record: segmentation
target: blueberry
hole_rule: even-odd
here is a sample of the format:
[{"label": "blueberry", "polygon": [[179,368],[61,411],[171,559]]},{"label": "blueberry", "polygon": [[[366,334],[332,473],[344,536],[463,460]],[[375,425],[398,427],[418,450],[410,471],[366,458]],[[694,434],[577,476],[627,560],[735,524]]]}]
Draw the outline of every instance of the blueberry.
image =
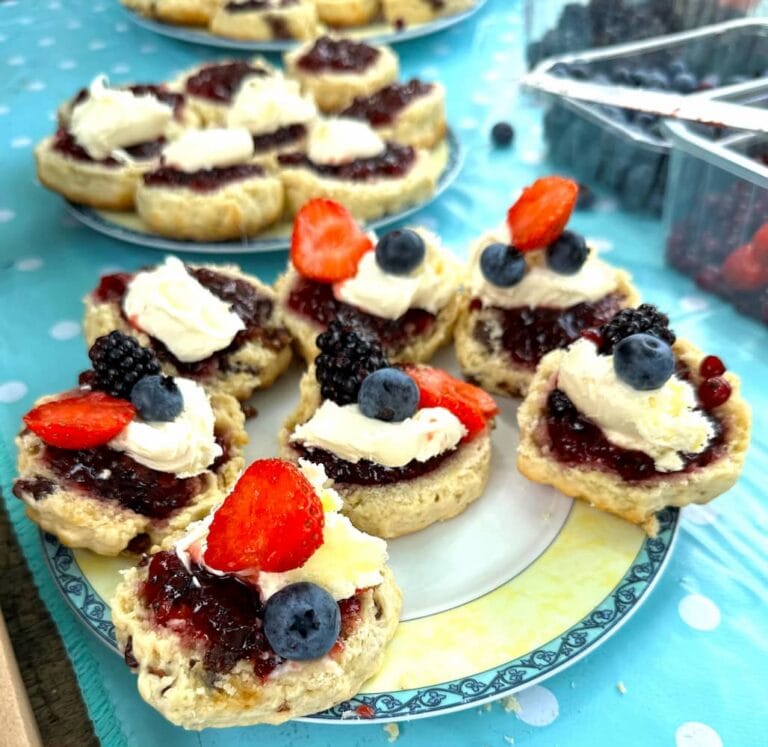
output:
[{"label": "blueberry", "polygon": [[526,264],[523,255],[512,246],[499,243],[493,243],[484,248],[480,258],[480,267],[484,277],[492,284],[501,287],[510,287],[516,285],[522,278],[525,272]]},{"label": "blueberry", "polygon": [[565,275],[573,275],[580,270],[587,258],[589,250],[584,239],[581,235],[571,231],[564,230],[560,237],[548,246],[546,250],[547,265],[556,272]]},{"label": "blueberry", "polygon": [[513,142],[515,133],[514,128],[508,122],[498,122],[493,127],[491,131],[492,140],[495,146],[503,148],[509,147]]},{"label": "blueberry", "polygon": [[670,83],[668,76],[662,71],[656,69],[651,71],[647,77],[645,84],[646,87],[656,90],[668,90]]},{"label": "blueberry", "polygon": [[749,80],[748,76],[742,75],[732,75],[725,79],[724,85],[734,85],[743,83]]},{"label": "blueberry", "polygon": [[618,85],[627,86],[632,84],[633,82],[631,69],[627,66],[621,65],[623,66],[618,66],[611,72],[611,80]]},{"label": "blueberry", "polygon": [[615,345],[613,353],[614,369],[617,377],[636,390],[645,391],[659,389],[674,374],[675,358],[672,349],[668,343],[650,334],[638,333],[624,338]]},{"label": "blueberry", "polygon": [[182,395],[177,385],[172,377],[157,375],[150,375],[142,378],[132,388],[130,398],[140,417],[145,421],[166,422],[172,421],[182,412],[184,404]]},{"label": "blueberry", "polygon": [[316,659],[325,655],[334,645],[339,635],[341,624],[341,617],[338,604],[326,590],[312,583],[300,582],[285,587],[269,598],[264,608],[263,628],[265,636],[276,654],[286,659],[301,661]]},{"label": "blueberry", "polygon": [[549,74],[550,74],[556,77],[568,77],[569,73],[569,68],[567,64],[563,62],[557,62],[548,70]]},{"label": "blueberry", "polygon": [[634,86],[639,87],[646,87],[648,79],[650,75],[650,71],[644,68],[636,68],[631,71],[631,82]]},{"label": "blueberry", "polygon": [[576,61],[569,66],[569,74],[571,78],[578,80],[589,80],[592,74],[588,65],[582,62]]},{"label": "blueberry", "polygon": [[396,275],[407,275],[422,263],[426,253],[426,249],[424,241],[419,234],[409,229],[390,231],[379,240],[375,249],[375,258],[380,268],[386,272]]},{"label": "blueberry", "polygon": [[384,368],[370,374],[363,380],[358,397],[358,402],[361,412],[367,417],[388,422],[400,422],[413,415],[417,411],[420,395],[419,389],[414,380],[401,370],[394,368]]},{"label": "blueberry", "polygon": [[667,70],[670,76],[674,77],[675,76],[682,73],[690,73],[686,62],[681,58],[676,58],[671,61],[667,67]]},{"label": "blueberry", "polygon": [[650,131],[658,120],[657,116],[648,112],[639,112],[636,116],[633,122],[634,125],[644,131]]},{"label": "blueberry", "polygon": [[672,89],[678,92],[685,94],[693,92],[698,88],[699,82],[697,78],[690,72],[680,72],[675,75],[672,80]]}]

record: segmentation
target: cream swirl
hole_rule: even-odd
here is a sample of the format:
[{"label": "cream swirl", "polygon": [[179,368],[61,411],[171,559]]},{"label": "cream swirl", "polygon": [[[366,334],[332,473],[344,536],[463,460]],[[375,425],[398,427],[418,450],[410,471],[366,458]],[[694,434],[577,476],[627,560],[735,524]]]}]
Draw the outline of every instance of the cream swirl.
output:
[{"label": "cream swirl", "polygon": [[252,137],[246,129],[211,128],[204,130],[187,130],[162,150],[163,161],[166,165],[188,173],[193,173],[199,170],[232,166],[246,163],[252,158],[254,150]]},{"label": "cream swirl", "polygon": [[318,121],[310,130],[307,152],[309,159],[316,164],[333,165],[346,163],[359,159],[371,158],[382,154],[386,149],[385,143],[367,123],[347,118],[336,118]]}]

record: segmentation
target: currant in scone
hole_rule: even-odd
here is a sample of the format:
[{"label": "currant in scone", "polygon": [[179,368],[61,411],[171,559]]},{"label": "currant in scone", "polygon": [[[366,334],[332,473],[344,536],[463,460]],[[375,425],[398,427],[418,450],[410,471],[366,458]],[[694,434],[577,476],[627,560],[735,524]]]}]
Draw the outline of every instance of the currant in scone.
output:
[{"label": "currant in scone", "polygon": [[551,176],[540,179],[525,190],[508,212],[505,225],[480,237],[471,249],[468,291],[456,328],[456,350],[463,373],[489,391],[513,396],[524,395],[543,356],[576,340],[584,330],[603,325],[621,308],[637,303],[638,297],[628,274],[602,261],[581,235],[565,228],[577,200],[578,184],[562,177]]},{"label": "currant in scone", "polygon": [[254,462],[242,475],[231,494],[206,519],[195,524],[171,548],[151,556],[126,573],[110,604],[117,637],[127,664],[137,672],[140,695],[170,721],[188,729],[281,722],[326,709],[353,696],[382,665],[385,646],[396,632],[402,597],[387,566],[386,543],[356,529],[339,511],[341,500],[329,483],[322,467],[304,460],[298,467],[275,458]]},{"label": "currant in scone", "polygon": [[90,351],[93,369],[81,377],[83,383],[76,389],[41,399],[24,418],[25,427],[17,439],[19,478],[14,482],[13,493],[26,504],[27,516],[68,546],[87,548],[104,555],[146,551],[205,515],[232,485],[243,466],[242,447],[247,440],[242,413],[236,400],[225,394],[207,395],[200,385],[188,378],[160,376],[158,362],[150,350],[139,348],[135,340],[117,331],[98,339]]},{"label": "currant in scone", "polygon": [[657,530],[656,513],[665,507],[707,502],[730,488],[740,475],[750,435],[750,411],[739,392],[739,381],[715,356],[705,356],[689,342],[675,338],[665,315],[645,304],[637,309],[623,309],[601,328],[589,330],[576,342],[547,354],[539,364],[526,397],[517,413],[522,436],[518,452],[518,469],[531,480],[557,487],[563,492],[642,526],[652,536]]},{"label": "currant in scone", "polygon": [[89,344],[94,344],[91,355],[100,348],[97,339],[115,329],[150,348],[165,373],[195,380],[209,390],[228,393],[240,400],[249,398],[254,390],[269,387],[287,367],[291,359],[290,336],[282,323],[273,290],[254,277],[243,274],[236,266],[186,265],[177,258],[169,256],[162,265],[146,268],[134,274],[118,273],[102,277],[98,286],[85,299],[84,335]]},{"label": "currant in scone", "polygon": [[318,353],[317,337],[334,319],[341,318],[358,322],[375,333],[392,361],[426,361],[450,339],[460,303],[461,267],[442,246],[436,235],[419,228],[392,231],[377,239],[363,232],[347,210],[331,200],[317,199],[305,204],[294,222],[288,271],[275,284],[285,324],[294,336],[304,357],[311,362]]}]

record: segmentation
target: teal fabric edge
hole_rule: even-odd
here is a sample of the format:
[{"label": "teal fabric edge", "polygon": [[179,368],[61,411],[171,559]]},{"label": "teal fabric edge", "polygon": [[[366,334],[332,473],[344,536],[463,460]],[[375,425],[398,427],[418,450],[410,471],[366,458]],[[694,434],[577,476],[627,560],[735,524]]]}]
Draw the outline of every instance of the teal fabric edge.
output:
[{"label": "teal fabric edge", "polygon": [[127,747],[127,741],[109,695],[104,685],[98,663],[84,641],[84,632],[59,592],[52,583],[41,552],[37,525],[24,519],[21,504],[13,507],[10,497],[13,477],[15,473],[15,464],[5,443],[0,440],[0,486],[14,530],[42,601],[53,618],[64,644],[65,649],[75,672],[80,689],[88,697],[83,697],[97,737],[102,744],[107,744],[111,747]]}]

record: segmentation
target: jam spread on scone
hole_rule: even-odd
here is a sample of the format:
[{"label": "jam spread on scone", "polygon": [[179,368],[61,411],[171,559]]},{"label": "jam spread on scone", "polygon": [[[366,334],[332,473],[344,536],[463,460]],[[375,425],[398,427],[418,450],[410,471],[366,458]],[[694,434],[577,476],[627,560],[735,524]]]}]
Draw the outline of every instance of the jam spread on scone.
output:
[{"label": "jam spread on scone", "polygon": [[316,40],[313,46],[298,59],[298,67],[304,71],[314,73],[330,72],[339,73],[359,73],[364,71],[376,62],[380,54],[379,50],[364,43],[353,41],[349,39],[337,39],[327,36],[323,36]]},{"label": "jam spread on scone", "polygon": [[425,83],[417,79],[413,79],[405,83],[395,83],[385,87],[367,97],[357,97],[351,105],[341,112],[340,116],[367,120],[374,128],[392,123],[399,113],[415,100],[428,94],[434,90],[434,84]]},{"label": "jam spread on scone", "polygon": [[269,72],[262,67],[257,66],[244,61],[215,64],[205,66],[185,81],[185,89],[188,94],[225,104],[230,102],[244,80],[251,76],[266,76]]},{"label": "jam spread on scone", "polygon": [[357,158],[347,162],[335,164],[324,164],[313,161],[308,154],[299,152],[281,154],[278,158],[280,165],[285,166],[308,168],[320,175],[326,177],[356,181],[366,181],[379,178],[389,178],[405,176],[412,167],[416,159],[416,150],[410,146],[389,142],[385,146],[385,150],[380,154],[367,158]]},{"label": "jam spread on scone", "polygon": [[225,5],[226,10],[230,12],[239,12],[259,10],[270,10],[278,8],[284,8],[299,4],[299,0],[240,0],[237,2],[230,2]]},{"label": "jam spread on scone", "polygon": [[[104,158],[93,158],[84,147],[79,144],[71,132],[64,128],[59,128],[54,137],[52,144],[53,149],[75,160],[95,163],[110,167],[117,167],[121,165],[120,161],[111,155]],[[150,141],[123,148],[126,154],[131,158],[139,161],[156,159],[160,154],[166,142],[164,136]]]},{"label": "jam spread on scone", "polygon": [[243,164],[233,166],[202,169],[189,173],[173,167],[161,167],[144,175],[143,180],[146,185],[158,187],[172,187],[189,189],[201,193],[213,191],[227,184],[264,175],[265,171],[262,167],[256,164]]},{"label": "jam spread on scone", "polygon": [[253,135],[254,152],[258,153],[277,148],[280,148],[295,143],[307,136],[307,127],[303,124],[294,124],[278,128],[275,132]]}]

